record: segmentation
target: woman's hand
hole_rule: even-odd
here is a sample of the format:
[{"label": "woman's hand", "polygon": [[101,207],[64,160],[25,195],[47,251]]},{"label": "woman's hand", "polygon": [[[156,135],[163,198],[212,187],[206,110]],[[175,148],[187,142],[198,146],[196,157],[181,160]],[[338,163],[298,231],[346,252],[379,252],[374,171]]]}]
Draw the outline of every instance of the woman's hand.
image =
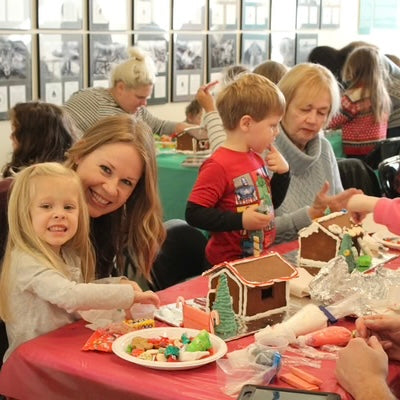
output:
[{"label": "woman's hand", "polygon": [[268,169],[276,173],[281,174],[285,173],[289,171],[289,166],[285,158],[284,157],[273,144],[271,144],[270,149],[265,159]]},{"label": "woman's hand", "polygon": [[377,337],[391,360],[400,361],[400,316],[382,315],[374,315],[372,316],[366,316],[357,319],[356,326],[358,335],[363,338],[368,338],[373,335]]},{"label": "woman's hand", "polygon": [[349,198],[356,194],[362,194],[361,190],[353,188],[348,189],[336,195],[330,196],[328,193],[330,186],[329,182],[326,181],[320,191],[316,196],[312,205],[309,210],[310,219],[314,219],[323,216],[326,209],[329,207],[330,211],[334,212],[343,210],[347,205]]}]

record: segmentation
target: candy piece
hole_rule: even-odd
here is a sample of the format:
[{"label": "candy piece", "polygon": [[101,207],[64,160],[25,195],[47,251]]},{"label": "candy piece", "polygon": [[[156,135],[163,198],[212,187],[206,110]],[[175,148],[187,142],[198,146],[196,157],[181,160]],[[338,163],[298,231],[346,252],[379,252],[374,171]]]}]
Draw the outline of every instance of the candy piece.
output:
[{"label": "candy piece", "polygon": [[164,354],[167,359],[172,356],[176,357],[177,359],[179,356],[179,348],[175,346],[169,345],[166,349],[164,353]]},{"label": "candy piece", "polygon": [[279,379],[280,379],[285,382],[294,387],[297,388],[304,390],[311,390],[318,391],[319,387],[306,381],[291,373],[280,374]]},{"label": "candy piece", "polygon": [[317,385],[319,387],[322,385],[323,381],[313,375],[306,372],[298,368],[294,367],[290,367],[290,372],[297,376],[298,377],[310,383],[311,384]]},{"label": "candy piece", "polygon": [[191,352],[198,351],[204,351],[209,350],[212,346],[210,339],[209,333],[205,330],[202,330],[192,341],[187,347],[186,350]]}]

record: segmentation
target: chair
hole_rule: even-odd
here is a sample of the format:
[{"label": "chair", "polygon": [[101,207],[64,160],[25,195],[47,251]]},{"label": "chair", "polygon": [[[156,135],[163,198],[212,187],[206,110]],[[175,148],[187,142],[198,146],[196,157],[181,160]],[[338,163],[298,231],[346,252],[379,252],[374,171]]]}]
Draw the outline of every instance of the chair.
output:
[{"label": "chair", "polygon": [[387,198],[393,198],[400,197],[400,155],[397,155],[386,159],[381,162],[378,167],[378,174],[382,189]]},{"label": "chair", "polygon": [[152,274],[153,284],[151,285],[153,290],[161,290],[193,277],[200,275],[207,269],[207,262],[205,256],[205,248],[207,243],[207,239],[201,231],[191,226],[185,221],[177,219],[164,222],[167,232],[167,237],[157,258],[153,265]]},{"label": "chair", "polygon": [[374,170],[378,168],[379,163],[386,159],[396,155],[400,155],[400,137],[393,137],[382,141],[378,143],[374,150],[366,156],[364,160],[370,167],[374,169]]},{"label": "chair", "polygon": [[373,169],[362,160],[354,158],[347,158],[345,159],[339,159],[338,162],[339,171],[342,183],[344,189],[353,188],[361,189],[366,195],[381,197],[382,193],[378,179]]}]

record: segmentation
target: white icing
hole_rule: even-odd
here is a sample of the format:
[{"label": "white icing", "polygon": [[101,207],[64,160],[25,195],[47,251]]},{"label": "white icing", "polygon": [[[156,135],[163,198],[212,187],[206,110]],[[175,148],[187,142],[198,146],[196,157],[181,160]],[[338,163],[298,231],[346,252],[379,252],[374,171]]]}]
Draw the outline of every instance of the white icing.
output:
[{"label": "white icing", "polygon": [[306,237],[310,236],[310,235],[318,232],[320,228],[320,226],[318,223],[314,222],[312,222],[308,227],[302,228],[299,232],[299,236],[302,237]]},{"label": "white icing", "polygon": [[328,230],[334,234],[339,235],[342,233],[342,229],[339,225],[335,224],[333,224],[328,226]]}]

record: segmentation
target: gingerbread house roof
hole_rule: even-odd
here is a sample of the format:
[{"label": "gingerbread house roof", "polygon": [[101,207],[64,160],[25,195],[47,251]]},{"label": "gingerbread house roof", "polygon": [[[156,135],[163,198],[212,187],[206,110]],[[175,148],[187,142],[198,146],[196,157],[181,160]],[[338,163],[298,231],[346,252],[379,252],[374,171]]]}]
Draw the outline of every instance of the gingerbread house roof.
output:
[{"label": "gingerbread house roof", "polygon": [[208,140],[208,134],[206,129],[202,127],[198,126],[194,127],[190,127],[186,128],[181,132],[177,134],[177,138],[187,134],[196,139],[197,140]]},{"label": "gingerbread house roof", "polygon": [[212,268],[204,272],[203,271],[203,276],[213,275],[220,272],[223,269],[227,269],[244,285],[250,287],[259,287],[270,286],[275,282],[286,281],[298,276],[297,269],[284,260],[277,252],[271,252],[263,256],[257,257],[251,257],[230,262],[225,262],[216,265]]}]

